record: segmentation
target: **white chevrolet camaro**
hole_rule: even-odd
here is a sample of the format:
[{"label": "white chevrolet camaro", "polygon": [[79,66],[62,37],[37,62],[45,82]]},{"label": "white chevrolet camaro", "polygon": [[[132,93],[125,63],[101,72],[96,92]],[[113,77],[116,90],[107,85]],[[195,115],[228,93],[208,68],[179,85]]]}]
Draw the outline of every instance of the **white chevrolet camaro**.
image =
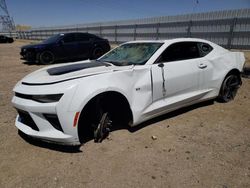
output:
[{"label": "white chevrolet camaro", "polygon": [[92,137],[95,141],[100,142],[112,128],[121,123],[133,126],[160,115],[192,104],[211,99],[217,99],[223,102],[227,102],[235,98],[237,90],[241,84],[241,73],[245,60],[243,53],[229,51],[209,41],[190,38],[180,38],[161,41],[138,41],[128,42],[121,45],[94,61],[87,60],[68,64],[55,65],[43,68],[28,75],[18,82],[14,89],[14,95],[12,102],[18,113],[16,120],[16,127],[25,134],[45,141],[68,145],[77,145],[85,142]]}]

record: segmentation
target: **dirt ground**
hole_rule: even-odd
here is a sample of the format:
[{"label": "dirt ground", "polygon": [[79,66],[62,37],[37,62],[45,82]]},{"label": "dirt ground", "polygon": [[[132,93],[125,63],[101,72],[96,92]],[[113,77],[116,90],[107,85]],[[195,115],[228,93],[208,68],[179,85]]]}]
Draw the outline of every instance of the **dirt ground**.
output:
[{"label": "dirt ground", "polygon": [[[0,188],[11,187],[86,187],[120,187],[170,187],[174,188],[183,187],[187,188],[206,187],[217,188],[250,187],[250,79],[243,79],[243,84],[234,101],[224,104],[213,102],[196,105],[160,117],[143,124],[136,129],[123,129],[112,132],[109,138],[98,144],[91,141],[77,149],[59,147],[30,141],[19,136],[18,132],[14,124],[16,113],[11,104],[12,89],[16,83],[28,73],[42,67],[41,65],[31,65],[23,64],[19,58],[20,46],[29,43],[24,41],[16,41],[12,44],[0,44]],[[245,52],[249,66],[250,64],[250,52]],[[156,140],[152,140],[152,136],[156,136]]]}]

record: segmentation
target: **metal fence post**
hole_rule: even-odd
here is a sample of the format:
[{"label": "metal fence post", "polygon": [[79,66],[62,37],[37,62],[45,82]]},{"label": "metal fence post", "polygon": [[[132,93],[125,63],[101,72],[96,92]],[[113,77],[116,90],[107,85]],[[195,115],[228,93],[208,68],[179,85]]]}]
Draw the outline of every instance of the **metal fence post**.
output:
[{"label": "metal fence post", "polygon": [[234,28],[237,22],[237,18],[233,18],[230,25],[230,28],[228,40],[227,48],[230,49],[232,48],[232,42],[234,35]]},{"label": "metal fence post", "polygon": [[156,28],[156,40],[159,40],[159,31],[160,23],[157,23]]},{"label": "metal fence post", "polygon": [[192,24],[192,20],[190,20],[188,25],[187,32],[187,37],[191,37],[191,30]]},{"label": "metal fence post", "polygon": [[100,24],[100,31],[99,32],[101,38],[102,36],[102,26]]},{"label": "metal fence post", "polygon": [[115,25],[115,42],[117,45],[117,25]]},{"label": "metal fence post", "polygon": [[135,24],[134,27],[134,40],[136,40],[136,36],[137,24]]}]

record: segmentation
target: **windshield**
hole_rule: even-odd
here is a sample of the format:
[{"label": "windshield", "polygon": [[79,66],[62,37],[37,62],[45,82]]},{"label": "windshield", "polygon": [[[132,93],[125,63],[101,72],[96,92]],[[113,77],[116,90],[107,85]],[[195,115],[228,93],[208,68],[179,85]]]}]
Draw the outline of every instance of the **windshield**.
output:
[{"label": "windshield", "polygon": [[42,42],[42,43],[46,44],[53,43],[57,42],[59,39],[60,38],[64,35],[60,34],[56,34],[58,35],[55,35],[51,37],[50,37]]},{"label": "windshield", "polygon": [[146,43],[130,43],[124,44],[116,48],[108,53],[98,60],[101,61],[109,62],[113,64],[119,66],[132,65],[141,65],[145,64],[148,60],[156,51],[163,43],[154,43],[148,42]]}]

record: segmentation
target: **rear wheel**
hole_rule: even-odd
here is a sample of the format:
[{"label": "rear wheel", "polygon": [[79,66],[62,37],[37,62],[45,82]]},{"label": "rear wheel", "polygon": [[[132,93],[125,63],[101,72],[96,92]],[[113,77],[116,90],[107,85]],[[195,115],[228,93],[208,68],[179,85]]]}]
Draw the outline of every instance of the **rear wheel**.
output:
[{"label": "rear wheel", "polygon": [[234,99],[239,88],[241,84],[241,80],[239,76],[234,74],[229,74],[224,80],[222,84],[220,92],[219,97],[218,96],[219,101],[224,102],[228,102]]},{"label": "rear wheel", "polygon": [[13,43],[13,39],[9,39],[8,42],[9,43]]},{"label": "rear wheel", "polygon": [[40,56],[40,63],[48,65],[46,64],[50,64],[54,63],[55,57],[54,59],[54,54],[52,52],[48,51],[45,51],[41,53]]}]

